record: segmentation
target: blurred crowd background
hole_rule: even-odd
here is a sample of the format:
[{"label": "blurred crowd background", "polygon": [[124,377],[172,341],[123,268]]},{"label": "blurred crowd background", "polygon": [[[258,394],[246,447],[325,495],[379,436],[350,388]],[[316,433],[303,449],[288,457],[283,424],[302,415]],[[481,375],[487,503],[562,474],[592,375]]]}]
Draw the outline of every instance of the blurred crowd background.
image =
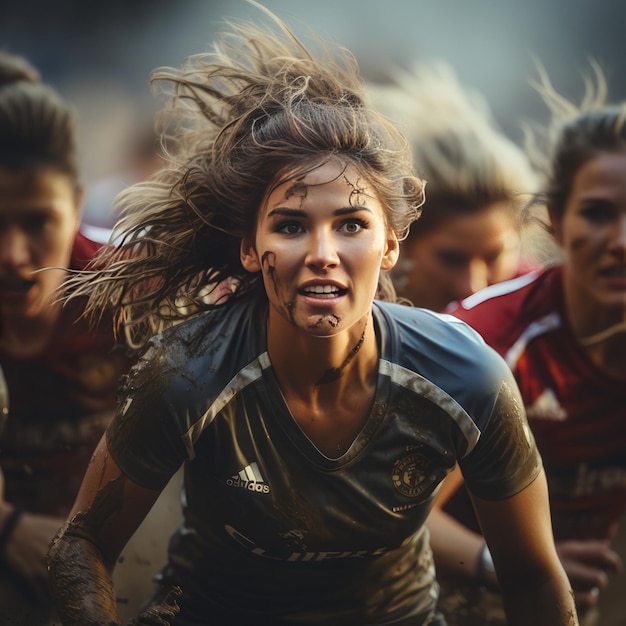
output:
[{"label": "blurred crowd background", "polygon": [[[626,76],[623,71],[626,3],[610,0],[350,0],[265,0],[264,4],[286,21],[300,36],[307,37],[307,25],[324,36],[347,46],[356,56],[366,80],[383,80],[389,65],[409,66],[416,59],[444,58],[454,66],[462,82],[484,92],[501,127],[516,140],[521,139],[520,121],[527,119],[542,120],[547,114],[528,82],[535,74],[534,58],[541,60],[561,92],[576,99],[583,91],[581,72],[589,69],[588,58],[595,58],[607,73],[613,100],[626,98]],[[81,142],[83,174],[88,184],[124,167],[136,130],[150,121],[156,102],[148,87],[151,70],[160,65],[178,66],[187,55],[207,50],[225,17],[261,18],[257,9],[243,0],[113,0],[91,2],[72,0],[2,0],[0,7],[0,47],[27,56],[47,80],[75,103],[81,118]]]}]

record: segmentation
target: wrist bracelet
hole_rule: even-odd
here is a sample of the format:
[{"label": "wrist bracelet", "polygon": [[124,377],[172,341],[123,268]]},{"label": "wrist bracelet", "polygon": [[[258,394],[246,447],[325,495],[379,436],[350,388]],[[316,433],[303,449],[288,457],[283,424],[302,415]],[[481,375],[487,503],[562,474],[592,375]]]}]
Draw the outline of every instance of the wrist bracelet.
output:
[{"label": "wrist bracelet", "polygon": [[0,558],[3,557],[6,546],[9,541],[18,522],[24,511],[18,507],[14,507],[13,509],[5,519],[4,524],[0,532]]}]

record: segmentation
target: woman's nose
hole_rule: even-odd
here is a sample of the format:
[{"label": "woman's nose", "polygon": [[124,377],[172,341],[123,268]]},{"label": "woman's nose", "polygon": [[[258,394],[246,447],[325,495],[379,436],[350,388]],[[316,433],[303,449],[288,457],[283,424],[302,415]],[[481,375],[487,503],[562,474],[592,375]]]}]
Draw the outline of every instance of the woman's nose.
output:
[{"label": "woman's nose", "polygon": [[29,245],[28,238],[19,228],[8,228],[0,232],[0,264],[6,267],[19,267],[27,263],[29,258]]},{"label": "woman's nose", "polygon": [[458,300],[462,299],[488,286],[489,282],[489,269],[486,262],[481,259],[472,259],[469,263],[465,272],[462,278],[457,285],[458,291],[455,298]]},{"label": "woman's nose", "polygon": [[339,263],[339,256],[336,242],[332,234],[325,231],[311,233],[307,244],[308,246],[306,262],[308,265],[325,268],[334,266]]}]

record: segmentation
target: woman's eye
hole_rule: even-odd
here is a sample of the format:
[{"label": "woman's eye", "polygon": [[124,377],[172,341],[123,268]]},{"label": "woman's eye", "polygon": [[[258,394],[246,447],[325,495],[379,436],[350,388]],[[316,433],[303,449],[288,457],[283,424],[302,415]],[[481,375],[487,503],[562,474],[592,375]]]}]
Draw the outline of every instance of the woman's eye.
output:
[{"label": "woman's eye", "polygon": [[581,211],[581,215],[590,222],[599,223],[607,223],[613,219],[614,211],[611,206],[603,204],[597,205],[590,205],[586,207]]},{"label": "woman's eye", "polygon": [[440,262],[445,266],[449,268],[459,269],[464,267],[468,265],[469,261],[466,255],[462,253],[449,250],[441,250],[437,252],[437,256]]},{"label": "woman's eye", "polygon": [[504,254],[504,250],[498,250],[500,251],[489,254],[484,258],[484,262],[485,262],[487,266],[493,266],[500,261]]},{"label": "woman's eye", "polygon": [[278,231],[287,234],[297,234],[303,230],[300,224],[295,222],[289,222],[281,224],[278,228]]},{"label": "woman's eye", "polygon": [[44,229],[50,221],[47,215],[41,214],[33,214],[35,215],[30,215],[24,218],[23,223],[23,227],[26,232],[30,234],[37,234],[44,230]]},{"label": "woman's eye", "polygon": [[361,232],[365,227],[365,223],[361,220],[350,220],[345,222],[341,225],[340,229],[347,233],[351,234],[355,234]]}]

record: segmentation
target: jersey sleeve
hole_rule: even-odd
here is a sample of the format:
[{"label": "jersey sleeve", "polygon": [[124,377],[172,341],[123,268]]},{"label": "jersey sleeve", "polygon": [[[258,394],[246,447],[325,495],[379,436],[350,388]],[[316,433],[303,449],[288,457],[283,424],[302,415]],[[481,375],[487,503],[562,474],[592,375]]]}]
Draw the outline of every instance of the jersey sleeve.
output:
[{"label": "jersey sleeve", "polygon": [[125,475],[141,486],[152,489],[162,489],[187,457],[181,437],[184,426],[180,424],[177,408],[172,400],[177,384],[176,369],[170,361],[167,353],[158,340],[153,340],[126,377],[121,386],[116,414],[106,432],[106,439],[109,452]]},{"label": "jersey sleeve", "polygon": [[511,497],[532,483],[542,469],[542,461],[527,421],[523,403],[513,376],[509,375],[503,380],[494,403],[490,416],[474,449],[459,462],[467,486],[471,493],[481,498],[489,500],[499,500]]}]

